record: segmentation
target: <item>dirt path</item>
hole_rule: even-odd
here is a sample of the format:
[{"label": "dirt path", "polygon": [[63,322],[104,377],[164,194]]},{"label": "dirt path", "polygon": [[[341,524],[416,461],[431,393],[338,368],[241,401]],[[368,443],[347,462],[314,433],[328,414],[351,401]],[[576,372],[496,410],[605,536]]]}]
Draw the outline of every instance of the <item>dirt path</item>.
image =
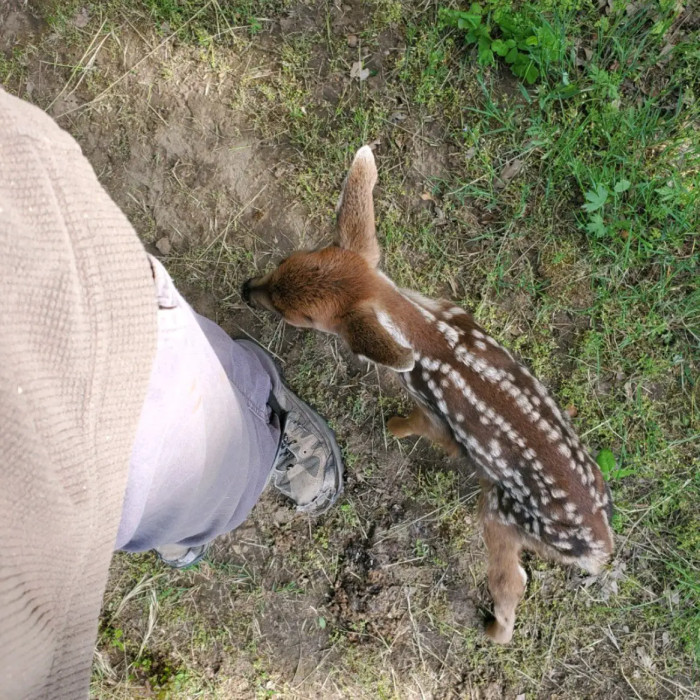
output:
[{"label": "dirt path", "polygon": [[[614,698],[692,696],[683,673],[667,679],[650,656],[667,648],[667,631],[635,633],[632,618],[610,613],[607,604],[626,580],[631,544],[601,581],[593,583],[572,572],[534,560],[527,563],[532,582],[521,610],[515,645],[499,650],[485,643],[480,633],[488,605],[483,547],[476,523],[476,486],[468,465],[454,464],[424,443],[398,443],[385,434],[385,420],[404,404],[394,379],[353,359],[337,341],[285,327],[243,305],[238,294],[241,281],[298,246],[313,245],[329,234],[334,201],[354,147],[363,141],[375,144],[380,165],[379,212],[383,217],[388,265],[409,284],[420,275],[422,288],[492,310],[483,297],[488,271],[480,253],[494,253],[481,234],[495,215],[481,208],[454,203],[449,211],[428,193],[470,157],[455,138],[452,115],[418,110],[397,66],[408,42],[401,23],[391,18],[398,4],[291,5],[259,20],[259,34],[222,25],[195,38],[140,10],[65,3],[52,18],[18,0],[0,9],[0,49],[8,88],[46,109],[77,138],[104,186],[127,215],[149,250],[162,258],[195,308],[235,335],[259,338],[280,360],[292,385],[330,419],[342,443],[348,469],[345,500],[330,514],[314,522],[295,514],[273,494],[266,494],[246,525],[216,543],[209,561],[190,572],[165,571],[151,555],[114,557],[101,625],[93,682],[94,697],[483,698]],[[543,362],[555,387],[589,321],[576,311],[591,302],[582,290],[556,318]],[[530,343],[536,298],[515,287],[494,311],[504,317],[503,337]],[[521,279],[533,267],[530,238],[515,238],[510,276]],[[359,55],[372,74],[363,84],[349,74]],[[643,589],[634,592],[634,606],[653,599]],[[400,237],[406,227],[417,233],[408,243]]]}]

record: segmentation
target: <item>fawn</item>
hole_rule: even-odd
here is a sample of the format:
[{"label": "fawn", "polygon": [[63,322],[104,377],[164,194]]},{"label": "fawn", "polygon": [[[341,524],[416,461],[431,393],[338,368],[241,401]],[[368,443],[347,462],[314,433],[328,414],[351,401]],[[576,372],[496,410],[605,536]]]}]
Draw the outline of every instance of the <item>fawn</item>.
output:
[{"label": "fawn", "polygon": [[381,253],[376,239],[372,192],[378,175],[371,149],[365,146],[356,153],[337,206],[337,243],[319,250],[294,252],[270,274],[246,281],[241,292],[245,300],[277,313],[293,326],[308,327],[340,335],[354,353],[395,370],[417,405],[408,417],[391,417],[386,426],[396,438],[420,434],[443,446],[451,455],[466,453],[476,467],[482,490],[480,512],[488,554],[488,586],[494,602],[494,618],[485,633],[496,642],[507,643],[512,639],[516,606],[524,594],[527,576],[519,561],[523,548],[564,564],[576,564],[591,573],[599,573],[612,554],[613,544],[609,521],[613,509],[609,491],[599,469],[543,385],[503,347],[476,324],[468,312],[446,301],[429,299],[413,291],[399,288],[377,269]]}]

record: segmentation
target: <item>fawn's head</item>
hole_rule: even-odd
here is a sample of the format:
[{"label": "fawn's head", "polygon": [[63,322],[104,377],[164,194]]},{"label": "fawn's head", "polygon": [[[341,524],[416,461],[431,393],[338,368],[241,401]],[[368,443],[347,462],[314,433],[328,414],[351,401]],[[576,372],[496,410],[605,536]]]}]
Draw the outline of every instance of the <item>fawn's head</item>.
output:
[{"label": "fawn's head", "polygon": [[414,363],[412,350],[398,342],[389,322],[383,299],[394,287],[377,269],[380,253],[376,236],[372,192],[377,179],[377,172],[371,148],[365,146],[358,151],[349,170],[337,208],[337,230],[335,243],[320,250],[294,252],[273,271],[264,276],[247,280],[242,287],[242,295],[245,301],[277,313],[287,322],[298,327],[307,327],[337,334],[344,338],[354,352],[398,371],[409,371]]}]

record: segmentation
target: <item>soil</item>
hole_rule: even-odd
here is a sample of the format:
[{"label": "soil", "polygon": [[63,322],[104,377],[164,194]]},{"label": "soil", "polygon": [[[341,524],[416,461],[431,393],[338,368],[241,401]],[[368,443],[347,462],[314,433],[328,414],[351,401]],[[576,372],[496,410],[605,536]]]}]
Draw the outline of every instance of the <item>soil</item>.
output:
[{"label": "soil", "polygon": [[[403,402],[395,380],[358,362],[337,342],[285,327],[245,307],[237,293],[242,280],[298,247],[311,245],[328,233],[285,185],[294,174],[298,156],[292,143],[262,136],[245,109],[235,109],[252,75],[279,72],[279,37],[320,25],[315,10],[301,5],[270,25],[253,47],[227,52],[219,73],[203,60],[201,48],[174,41],[157,48],[158,36],[144,36],[125,23],[93,63],[100,78],[89,76],[76,88],[70,74],[43,58],[53,55],[56,65],[76,65],[82,50],[65,45],[31,5],[15,0],[0,8],[0,51],[9,56],[16,46],[40,46],[43,54],[33,53],[15,91],[45,109],[77,139],[102,184],[127,215],[150,252],[164,259],[191,305],[235,336],[250,335],[263,341],[281,360],[293,384],[332,421],[348,459],[345,494],[339,508],[315,522],[293,512],[281,497],[267,491],[246,524],[215,542],[206,563],[194,571],[164,572],[151,555],[114,557],[100,630],[98,692],[127,683],[129,697],[190,696],[177,690],[192,674],[214,691],[206,697],[378,697],[377,686],[363,687],[363,648],[371,648],[390,678],[385,696],[494,699],[521,697],[522,684],[496,667],[488,678],[454,648],[467,630],[481,631],[488,608],[483,547],[476,522],[476,484],[468,464],[456,464],[423,443],[397,443],[386,436],[384,421]],[[450,151],[428,127],[422,138],[407,143],[406,185],[416,217],[430,205],[417,197],[450,168]],[[381,33],[367,63],[375,73],[370,89],[380,90],[388,67],[387,55],[404,45],[399,30]],[[311,62],[309,69],[317,72],[317,96],[333,109],[350,80]],[[350,36],[362,30],[362,3],[332,6],[330,32]],[[555,321],[561,354],[586,323],[563,312]],[[565,571],[539,571],[541,588],[558,591],[569,585]],[[565,686],[560,665],[540,682],[538,697],[554,697],[553,689]],[[96,28],[92,9],[80,8],[69,22],[79,31]],[[602,697],[599,679],[580,680],[575,697]],[[625,684],[606,688],[605,698],[629,697]],[[218,259],[198,264],[197,251],[218,250]],[[520,631],[537,642],[534,621]],[[303,367],[324,367],[317,376]],[[357,650],[357,664],[347,661]]]},{"label": "soil", "polygon": [[[243,115],[227,106],[236,99],[235,75],[244,62],[231,65],[229,78],[215,82],[195,49],[185,46],[165,49],[171,74],[163,83],[158,60],[137,64],[143,53],[143,38],[126,30],[119,36],[124,49],[118,57],[101,53],[94,64],[107,75],[119,75],[128,66],[136,65],[119,89],[89,109],[81,109],[89,95],[64,89],[66,77],[32,61],[23,85],[25,96],[44,108],[77,139],[106,190],[127,215],[151,253],[167,260],[213,242],[225,222],[236,221],[237,235],[228,236],[228,244],[253,251],[258,266],[311,240],[304,209],[279,185],[289,170],[285,144],[262,142]],[[412,665],[413,638],[407,622],[412,599],[439,584],[457,625],[481,626],[483,617],[477,612],[476,594],[463,585],[464,564],[443,573],[421,564],[396,566],[397,562],[415,560],[414,543],[418,539],[440,545],[437,530],[426,518],[429,509],[407,502],[401,492],[401,471],[419,468],[420,458],[408,466],[404,457],[394,451],[381,457],[381,493],[348,470],[346,498],[359,501],[367,524],[362,536],[342,537],[337,550],[328,556],[337,558],[337,572],[331,577],[320,571],[302,574],[287,561],[289,553],[306,549],[313,523],[295,514],[283,500],[267,492],[248,522],[234,533],[217,539],[208,558],[211,566],[242,567],[251,573],[262,592],[256,632],[257,642],[275,662],[276,674],[292,687],[298,687],[324,663],[330,663],[329,628],[318,627],[319,610],[338,628],[347,629],[350,644],[361,644],[369,637],[393,639],[389,661],[399,674]],[[229,628],[240,602],[232,607],[229,582],[209,580],[207,574],[191,573],[186,587],[196,592],[193,602],[208,628]],[[216,319],[229,332],[260,337],[260,321],[241,305],[221,315],[221,299],[184,279],[179,286],[198,312]],[[0,50],[9,53],[14,46],[53,40],[47,27],[18,1],[4,9]],[[228,657],[216,643],[188,664],[209,677],[239,678],[229,690],[241,697],[252,690],[242,678],[250,674],[249,662]],[[148,671],[134,674],[148,695],[155,679],[173,676],[173,650],[187,644],[188,626],[165,641],[155,629]],[[419,145],[411,178],[416,181],[440,174],[446,155]],[[353,452],[368,455],[377,449],[359,425],[344,425],[341,417],[338,433]],[[430,657],[443,658],[449,641],[422,627],[415,630]],[[289,366],[296,364],[300,332],[284,328],[284,341],[275,348]],[[314,20],[308,8],[282,21],[281,31],[296,31]],[[137,612],[120,618],[120,629],[143,630],[144,619]],[[123,573],[117,556],[106,600],[119,589]],[[423,446],[419,457],[430,463],[446,460]],[[121,664],[119,645],[105,654],[114,668]],[[291,586],[298,589],[293,598],[282,599],[274,592]],[[333,101],[333,79],[319,88]],[[352,16],[362,16],[358,8],[337,29],[353,27]],[[343,351],[352,373],[365,372]],[[233,275],[238,283],[252,267]],[[397,386],[390,386],[390,395],[397,395]],[[274,45],[274,34],[264,41]]]}]

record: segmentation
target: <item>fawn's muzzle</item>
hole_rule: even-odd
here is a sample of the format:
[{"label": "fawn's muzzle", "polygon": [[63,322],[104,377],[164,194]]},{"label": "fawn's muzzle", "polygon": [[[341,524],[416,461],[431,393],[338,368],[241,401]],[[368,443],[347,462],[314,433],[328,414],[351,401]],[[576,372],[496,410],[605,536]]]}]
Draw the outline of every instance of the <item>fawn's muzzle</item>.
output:
[{"label": "fawn's muzzle", "polygon": [[247,279],[243,284],[241,290],[241,295],[245,303],[249,305],[252,305],[250,296],[251,292],[251,279]]},{"label": "fawn's muzzle", "polygon": [[251,278],[245,281],[241,288],[241,296],[245,303],[252,308],[263,308],[272,311],[276,310],[269,301],[267,287],[268,276],[267,277]]}]

